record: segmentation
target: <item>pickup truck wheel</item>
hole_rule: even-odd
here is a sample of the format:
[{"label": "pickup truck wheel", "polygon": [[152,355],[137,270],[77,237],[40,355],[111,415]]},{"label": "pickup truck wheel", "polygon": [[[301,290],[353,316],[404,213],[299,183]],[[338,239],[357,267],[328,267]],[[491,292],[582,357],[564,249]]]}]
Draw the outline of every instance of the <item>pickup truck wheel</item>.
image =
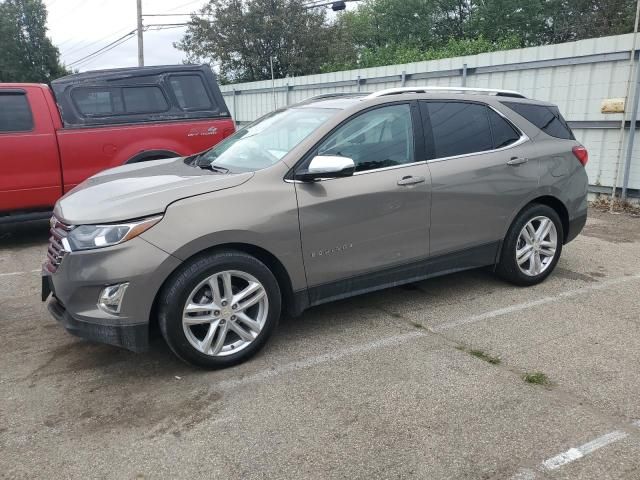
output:
[{"label": "pickup truck wheel", "polygon": [[522,286],[528,286],[538,284],[548,277],[554,269],[561,255],[563,234],[562,222],[555,210],[548,206],[540,204],[531,204],[522,211],[514,221],[509,230],[503,243],[501,257],[496,270],[499,276],[512,283]]},{"label": "pickup truck wheel", "polygon": [[277,324],[281,309],[281,295],[277,281],[269,269],[256,258],[242,252],[225,251],[197,258],[189,262],[170,280],[161,293],[159,307],[159,323],[163,336],[174,353],[185,362],[207,368],[224,368],[244,361],[256,353],[265,343]]},{"label": "pickup truck wheel", "polygon": [[181,155],[171,151],[165,150],[152,150],[148,151],[145,151],[138,154],[126,161],[125,164],[139,163],[148,161],[157,160],[180,157]]}]

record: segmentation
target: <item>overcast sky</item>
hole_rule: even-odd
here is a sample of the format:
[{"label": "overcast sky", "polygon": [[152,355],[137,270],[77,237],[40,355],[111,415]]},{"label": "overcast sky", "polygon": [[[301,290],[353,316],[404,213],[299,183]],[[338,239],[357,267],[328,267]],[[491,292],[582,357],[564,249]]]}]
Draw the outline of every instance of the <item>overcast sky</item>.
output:
[{"label": "overcast sky", "polygon": [[[84,62],[72,64],[77,61],[103,47],[136,28],[136,0],[44,0],[48,10],[48,21],[49,35],[53,42],[60,50],[63,63],[83,71],[105,68],[137,66],[137,41],[135,36],[113,49]],[[182,37],[185,27],[161,31],[145,31],[144,36],[145,65],[180,64],[186,55],[173,47],[173,43]],[[173,13],[190,13],[202,7],[207,0],[188,1],[184,0],[142,0],[144,14]],[[189,17],[171,16],[173,17],[147,17],[143,19],[146,25],[162,23],[184,23]]]},{"label": "overcast sky", "polygon": [[[109,50],[89,58],[84,58],[105,47],[136,28],[136,0],[44,0],[48,11],[48,33],[54,44],[60,49],[62,61],[69,67],[83,71],[110,68],[137,66],[137,40],[135,35],[131,38]],[[173,48],[173,42],[180,40],[187,27],[179,27],[160,31],[144,31],[144,45],[145,65],[179,64],[186,58],[185,53]],[[195,12],[207,3],[207,0],[142,0],[143,14],[182,14]],[[144,25],[178,23],[184,23],[189,20],[189,16],[162,16],[143,18]],[[356,4],[348,3],[349,7]],[[329,8],[327,13],[332,14]]]}]

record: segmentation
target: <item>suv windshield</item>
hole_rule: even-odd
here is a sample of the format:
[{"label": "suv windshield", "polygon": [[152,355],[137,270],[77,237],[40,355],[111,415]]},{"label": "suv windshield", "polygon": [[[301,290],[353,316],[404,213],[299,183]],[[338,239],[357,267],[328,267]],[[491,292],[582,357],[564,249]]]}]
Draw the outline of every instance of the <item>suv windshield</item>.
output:
[{"label": "suv windshield", "polygon": [[334,109],[314,108],[293,108],[282,111],[273,112],[239,130],[232,136],[217,145],[197,158],[197,165],[205,167],[220,167],[235,172],[253,171],[263,169],[276,163],[309,135],[339,110]]}]

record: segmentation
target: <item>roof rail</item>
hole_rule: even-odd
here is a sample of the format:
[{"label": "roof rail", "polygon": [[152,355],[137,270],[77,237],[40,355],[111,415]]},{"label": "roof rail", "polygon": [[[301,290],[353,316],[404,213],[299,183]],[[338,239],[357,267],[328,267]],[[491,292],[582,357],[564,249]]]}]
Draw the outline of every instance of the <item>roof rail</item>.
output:
[{"label": "roof rail", "polygon": [[309,102],[310,101],[330,98],[351,97],[363,96],[366,95],[366,92],[359,93],[357,92],[334,92],[330,93],[325,93],[316,95],[302,99],[299,103]]},{"label": "roof rail", "polygon": [[481,88],[459,87],[425,86],[421,86],[417,87],[401,87],[386,89],[371,93],[364,98],[369,99],[390,95],[406,93],[419,93],[442,92],[455,92],[462,93],[481,94],[501,96],[520,98],[526,98],[521,92],[509,90]]}]

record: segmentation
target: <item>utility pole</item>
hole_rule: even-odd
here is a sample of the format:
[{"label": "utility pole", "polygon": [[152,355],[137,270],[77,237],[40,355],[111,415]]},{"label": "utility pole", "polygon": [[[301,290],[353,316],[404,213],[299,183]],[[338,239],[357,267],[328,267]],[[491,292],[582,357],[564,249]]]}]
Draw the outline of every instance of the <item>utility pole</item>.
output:
[{"label": "utility pole", "polygon": [[137,30],[138,52],[138,66],[140,67],[144,66],[144,55],[143,34],[142,11],[142,0],[137,0]]}]

